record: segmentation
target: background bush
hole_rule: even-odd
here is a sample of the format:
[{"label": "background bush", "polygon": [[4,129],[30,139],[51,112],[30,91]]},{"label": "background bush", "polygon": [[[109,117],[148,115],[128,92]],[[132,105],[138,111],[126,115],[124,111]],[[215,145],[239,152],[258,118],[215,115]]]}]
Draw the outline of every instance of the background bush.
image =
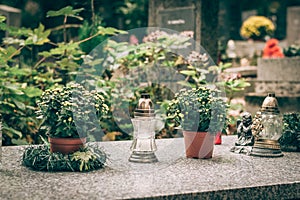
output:
[{"label": "background bush", "polygon": [[37,109],[36,101],[40,96],[44,90],[55,87],[61,87],[74,80],[76,72],[86,55],[79,46],[81,44],[100,35],[110,35],[122,32],[112,28],[106,28],[99,26],[96,27],[96,32],[87,38],[77,41],[70,40],[67,36],[68,31],[67,27],[69,18],[74,18],[80,23],[83,19],[78,15],[83,9],[76,9],[68,6],[57,11],[49,11],[46,17],[57,17],[61,19],[62,26],[59,26],[55,29],[60,31],[62,35],[62,40],[55,42],[50,40],[53,29],[45,29],[44,24],[39,24],[38,28],[20,28],[10,27],[5,24],[5,16],[0,16],[0,29],[8,33],[8,37],[4,37],[0,50],[0,92],[1,96],[0,103],[0,112],[2,119],[3,145],[38,143],[40,142],[38,135],[43,135],[43,132],[38,130],[40,122],[36,117],[35,113]]}]

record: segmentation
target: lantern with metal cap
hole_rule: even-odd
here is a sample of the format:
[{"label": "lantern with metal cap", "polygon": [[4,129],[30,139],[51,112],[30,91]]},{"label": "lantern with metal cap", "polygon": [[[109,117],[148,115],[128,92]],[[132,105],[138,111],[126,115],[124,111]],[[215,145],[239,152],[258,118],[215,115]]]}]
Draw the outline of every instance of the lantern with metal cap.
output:
[{"label": "lantern with metal cap", "polygon": [[157,158],[154,153],[157,149],[155,141],[155,128],[156,122],[155,115],[152,102],[149,94],[142,94],[139,100],[138,105],[134,112],[134,116],[131,120],[133,124],[134,133],[133,134],[133,141],[131,147],[132,154],[129,159],[130,162],[147,163],[158,162]]},{"label": "lantern with metal cap", "polygon": [[282,133],[282,117],[280,114],[279,108],[278,107],[278,103],[274,93],[269,93],[268,95],[263,102],[261,110],[261,121],[263,128],[261,132],[259,133],[258,138],[255,142],[251,152],[251,155],[257,156],[270,157],[278,157],[283,156],[278,139],[281,137]]}]

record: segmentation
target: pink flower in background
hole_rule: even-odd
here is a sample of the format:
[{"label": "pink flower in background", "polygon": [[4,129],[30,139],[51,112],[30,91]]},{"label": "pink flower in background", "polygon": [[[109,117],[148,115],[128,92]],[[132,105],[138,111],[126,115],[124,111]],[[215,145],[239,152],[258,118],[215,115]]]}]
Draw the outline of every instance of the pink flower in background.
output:
[{"label": "pink flower in background", "polygon": [[134,44],[134,45],[139,43],[139,41],[135,35],[130,35],[130,36],[129,40],[130,44]]}]

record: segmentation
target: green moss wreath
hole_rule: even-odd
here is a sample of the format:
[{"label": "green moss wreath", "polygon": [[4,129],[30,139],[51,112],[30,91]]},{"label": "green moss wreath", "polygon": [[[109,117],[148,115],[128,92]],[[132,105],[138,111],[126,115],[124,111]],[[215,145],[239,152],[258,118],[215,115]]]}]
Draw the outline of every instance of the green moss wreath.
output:
[{"label": "green moss wreath", "polygon": [[66,155],[59,153],[54,153],[50,152],[50,149],[48,145],[41,145],[39,146],[30,146],[25,149],[23,156],[23,165],[35,170],[42,171],[49,171],[53,172],[60,171],[74,171],[85,172],[103,168],[105,164],[107,157],[103,150],[97,146],[93,146],[91,145],[77,151],[73,153]]}]

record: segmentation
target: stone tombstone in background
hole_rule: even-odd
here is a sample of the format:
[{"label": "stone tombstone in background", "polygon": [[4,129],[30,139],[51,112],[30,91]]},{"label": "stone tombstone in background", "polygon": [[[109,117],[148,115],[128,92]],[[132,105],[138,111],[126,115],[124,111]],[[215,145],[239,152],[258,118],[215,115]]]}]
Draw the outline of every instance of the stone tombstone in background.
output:
[{"label": "stone tombstone in background", "polygon": [[247,19],[252,16],[256,16],[257,14],[257,10],[245,10],[247,11],[242,11],[242,22],[243,22]]},{"label": "stone tombstone in background", "polygon": [[194,36],[195,22],[195,8],[196,7],[193,6],[189,7],[183,7],[160,10],[158,13],[158,26],[161,27],[174,30],[180,32],[188,32],[192,37]]},{"label": "stone tombstone in background", "polygon": [[215,63],[217,62],[218,46],[218,37],[217,30],[218,26],[218,22],[219,0],[200,0],[196,1],[192,0],[184,0],[180,1],[176,0],[149,0],[149,6],[148,27],[158,27],[170,29],[180,32],[184,32],[188,35],[193,37],[196,42],[196,51],[197,49],[197,45],[200,45],[204,48],[214,61]]},{"label": "stone tombstone in background", "polygon": [[7,25],[11,26],[20,27],[21,23],[21,10],[16,8],[5,5],[0,5],[0,15],[2,15],[6,17],[6,21]]},{"label": "stone tombstone in background", "polygon": [[[6,24],[10,26],[19,27],[20,27],[21,23],[21,10],[16,8],[11,7],[6,5],[0,5],[0,15],[2,15],[6,17]],[[4,34],[0,33],[0,38],[4,36]]]},{"label": "stone tombstone in background", "polygon": [[295,6],[293,7],[288,7],[287,10],[287,39],[288,45],[290,45],[296,43],[300,44],[300,6]]}]

